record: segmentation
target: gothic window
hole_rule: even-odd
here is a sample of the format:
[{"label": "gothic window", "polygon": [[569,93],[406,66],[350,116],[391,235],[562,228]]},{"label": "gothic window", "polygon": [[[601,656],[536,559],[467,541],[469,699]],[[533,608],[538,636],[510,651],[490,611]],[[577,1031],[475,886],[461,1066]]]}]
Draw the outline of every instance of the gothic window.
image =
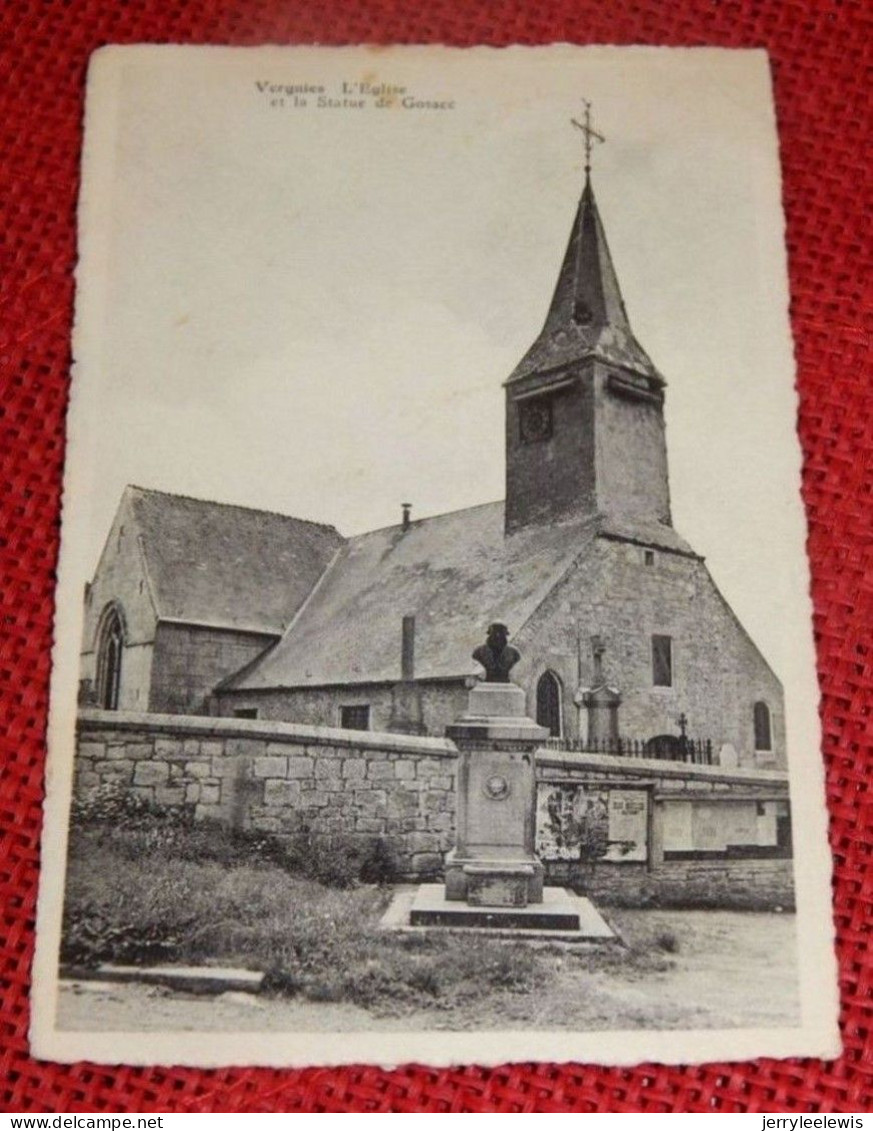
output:
[{"label": "gothic window", "polygon": [[349,705],[340,707],[340,726],[345,729],[360,730],[370,730],[370,707],[366,704],[361,705]]},{"label": "gothic window", "polygon": [[552,737],[560,737],[562,732],[561,717],[561,685],[556,675],[550,671],[545,671],[537,683],[536,698],[536,720],[539,725],[548,729]]},{"label": "gothic window", "polygon": [[657,687],[673,687],[672,637],[664,635],[653,635],[651,639],[652,643],[652,671],[653,685]]},{"label": "gothic window", "polygon": [[768,706],[764,701],[759,701],[754,704],[753,715],[754,719],[754,727],[755,747],[756,751],[770,751],[772,747],[770,710]]},{"label": "gothic window", "polygon": [[110,606],[104,613],[102,625],[99,632],[97,656],[96,685],[97,705],[104,710],[116,710],[118,707],[124,637],[123,625],[119,611],[116,606]]}]

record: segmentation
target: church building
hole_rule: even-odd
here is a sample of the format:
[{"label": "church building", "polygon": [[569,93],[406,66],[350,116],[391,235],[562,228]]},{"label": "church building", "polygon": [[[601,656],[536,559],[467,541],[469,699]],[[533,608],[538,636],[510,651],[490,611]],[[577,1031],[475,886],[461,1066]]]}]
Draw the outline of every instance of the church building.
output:
[{"label": "church building", "polygon": [[353,729],[440,735],[466,709],[467,691],[479,668],[470,656],[491,622],[503,622],[522,657],[511,676],[526,692],[528,713],[551,731],[556,746],[610,750],[631,749],[752,768],[786,766],[782,685],[719,591],[703,560],[672,526],[664,413],[666,383],[631,330],[588,173],[543,329],[505,384],[506,500],[418,520],[405,507],[398,525],[345,539],[329,526],[129,487],[86,598],[82,700],[108,708],[260,718]]}]

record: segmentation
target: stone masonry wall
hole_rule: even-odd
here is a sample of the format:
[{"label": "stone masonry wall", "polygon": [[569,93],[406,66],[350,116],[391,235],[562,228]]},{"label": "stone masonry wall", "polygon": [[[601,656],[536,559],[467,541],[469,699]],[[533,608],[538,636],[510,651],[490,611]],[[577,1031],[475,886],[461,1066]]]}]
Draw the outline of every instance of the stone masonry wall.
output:
[{"label": "stone masonry wall", "polygon": [[595,362],[594,393],[595,437],[595,469],[597,510],[610,514],[631,514],[669,522],[670,508],[664,415],[662,405],[638,399],[629,400],[616,394],[609,386],[610,376],[622,376],[609,367]]},{"label": "stone masonry wall", "polygon": [[[455,842],[457,749],[446,739],[351,731],[261,720],[85,711],[79,717],[75,788],[79,795],[109,781],[162,806],[190,808],[196,819],[288,836],[306,830],[317,835],[385,839],[402,877],[409,879],[433,878],[441,873],[444,855]],[[605,903],[638,906],[661,904],[769,907],[794,905],[791,859],[763,858],[664,859],[660,829],[664,802],[699,798],[710,802],[784,799],[788,797],[786,774],[777,771],[696,766],[593,754],[540,752],[536,755],[538,784],[576,783],[651,791],[652,815],[647,861],[614,863],[545,860],[547,883],[571,885]]]},{"label": "stone masonry wall", "polygon": [[202,626],[160,622],[156,631],[149,703],[149,710],[156,713],[203,715],[208,713],[209,696],[219,682],[239,670],[263,652],[277,638],[273,635]]},{"label": "stone masonry wall", "polygon": [[80,792],[107,782],[116,782],[136,795],[169,807],[191,807],[196,819],[217,821],[240,828],[291,835],[305,829],[317,835],[351,834],[369,839],[383,837],[389,842],[400,874],[412,878],[431,876],[441,870],[443,855],[454,842],[456,749],[445,740],[347,731],[254,721],[84,711],[80,716],[75,789]]},{"label": "stone masonry wall", "polygon": [[[592,687],[594,676],[590,637],[598,633],[606,644],[603,665],[605,680],[622,693],[618,722],[621,735],[644,740],[659,734],[679,734],[678,717],[685,713],[691,737],[711,740],[717,755],[723,742],[733,745],[742,766],[786,766],[783,694],[781,685],[726,604],[701,560],[657,549],[652,566],[646,564],[644,546],[600,538],[513,639],[523,654],[512,678],[528,690],[528,713],[534,713],[536,680],[546,667],[555,672],[561,683],[565,735],[575,738],[586,726],[573,702],[578,687]],[[653,687],[651,643],[653,633],[672,638],[672,687]],[[756,700],[766,701],[771,713],[773,750],[764,753],[755,751],[753,711]]]},{"label": "stone masonry wall", "polygon": [[726,771],[719,767],[695,766],[593,754],[562,754],[540,751],[537,761],[537,783],[577,783],[595,786],[613,785],[651,790],[651,819],[647,862],[636,863],[544,861],[550,882],[567,884],[605,903],[630,906],[662,905],[767,908],[794,908],[793,860],[789,856],[778,858],[745,856],[734,858],[718,855],[708,859],[665,859],[663,849],[663,805],[669,801],[730,802],[788,800],[788,777],[780,771],[751,769]]},{"label": "stone masonry wall", "polygon": [[552,431],[549,437],[536,443],[526,443],[521,436],[520,418],[521,402],[515,399],[518,386],[506,389],[506,524],[510,532],[534,522],[557,521],[568,515],[596,511],[596,492],[594,462],[593,378],[587,366],[573,385],[547,396],[546,401],[551,410]]},{"label": "stone masonry wall", "polygon": [[[356,684],[345,687],[294,688],[259,692],[227,690],[214,695],[213,713],[230,716],[237,708],[257,709],[259,718],[288,721],[315,726],[338,726],[342,706],[368,705],[370,709],[370,731],[389,731],[392,719],[392,687],[382,684]],[[447,725],[463,714],[467,704],[468,689],[462,680],[452,681],[419,681],[416,685],[421,696],[422,719],[427,735],[442,736]]]},{"label": "stone masonry wall", "polygon": [[742,860],[667,861],[651,871],[643,864],[616,864],[598,863],[592,870],[583,872],[578,864],[551,862],[547,867],[549,882],[572,886],[604,905],[635,907],[658,906],[740,908],[754,910],[774,909],[794,910],[793,862],[789,859]]}]

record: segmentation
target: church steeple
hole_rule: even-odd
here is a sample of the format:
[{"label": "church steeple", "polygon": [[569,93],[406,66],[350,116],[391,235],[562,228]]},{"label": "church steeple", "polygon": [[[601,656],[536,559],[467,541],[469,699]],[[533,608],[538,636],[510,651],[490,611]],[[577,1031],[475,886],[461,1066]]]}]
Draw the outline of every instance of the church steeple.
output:
[{"label": "church steeple", "polygon": [[585,125],[574,122],[586,135],[585,183],[543,329],[506,382],[507,410],[507,533],[531,524],[552,522],[581,513],[601,513],[671,522],[663,412],[664,380],[632,333],[590,179],[590,139],[604,140],[590,127],[590,107],[586,107]]},{"label": "church steeple", "polygon": [[597,356],[643,377],[655,387],[663,386],[664,381],[632,332],[597,205],[590,177],[586,179],[553,296],[542,331],[508,380],[507,385],[537,372],[543,372],[574,360]]},{"label": "church steeple", "polygon": [[567,325],[571,323],[598,329],[610,324],[630,334],[630,327],[589,177],[587,177],[547,319],[547,325]]}]

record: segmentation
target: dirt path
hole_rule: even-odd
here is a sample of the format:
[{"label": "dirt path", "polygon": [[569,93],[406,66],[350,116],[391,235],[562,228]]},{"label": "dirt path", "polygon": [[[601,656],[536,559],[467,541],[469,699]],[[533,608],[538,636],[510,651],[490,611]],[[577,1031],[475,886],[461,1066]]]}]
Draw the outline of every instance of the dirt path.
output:
[{"label": "dirt path", "polygon": [[537,994],[499,993],[464,1007],[409,1010],[398,1015],[382,1016],[348,1003],[317,1003],[294,999],[255,998],[244,994],[199,997],[141,985],[64,985],[60,994],[58,1022],[61,1029],[115,1031],[402,1031],[427,1029],[556,1028],[583,1030],[595,1029],[764,1027],[791,1026],[800,1022],[796,983],[796,944],[794,915],[727,912],[680,912],[616,911],[609,916],[629,943],[637,937],[651,938],[654,929],[663,940],[665,970],[643,972],[617,955],[556,949],[548,955],[549,977]]}]

